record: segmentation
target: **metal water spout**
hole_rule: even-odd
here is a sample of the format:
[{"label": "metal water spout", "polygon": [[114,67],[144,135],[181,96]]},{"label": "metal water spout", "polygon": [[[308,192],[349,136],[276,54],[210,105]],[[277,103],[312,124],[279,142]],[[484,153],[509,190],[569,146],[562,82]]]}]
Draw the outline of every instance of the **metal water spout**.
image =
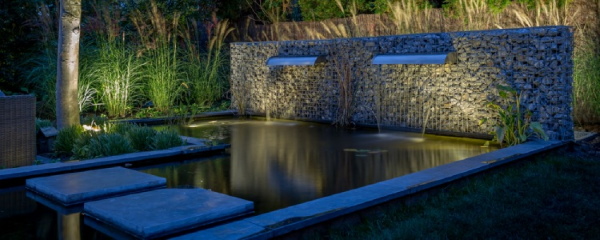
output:
[{"label": "metal water spout", "polygon": [[325,56],[321,55],[312,55],[310,56],[274,56],[269,58],[266,63],[267,66],[307,66],[314,65],[318,63],[325,62]]},{"label": "metal water spout", "polygon": [[419,53],[397,54],[384,54],[376,55],[372,60],[372,64],[378,65],[385,64],[451,64],[456,62],[456,52],[443,52],[439,53]]}]

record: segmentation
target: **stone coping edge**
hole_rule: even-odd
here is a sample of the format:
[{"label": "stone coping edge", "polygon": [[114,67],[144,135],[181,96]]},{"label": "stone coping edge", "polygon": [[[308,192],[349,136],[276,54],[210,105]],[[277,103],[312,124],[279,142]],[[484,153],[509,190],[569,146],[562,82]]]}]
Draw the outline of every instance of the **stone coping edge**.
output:
[{"label": "stone coping edge", "polygon": [[572,141],[541,141],[537,140],[502,149],[406,175],[337,194],[332,195],[267,213],[247,218],[226,224],[176,237],[172,239],[267,239],[279,236],[329,220],[412,194],[429,189],[502,165],[545,151],[565,145]]},{"label": "stone coping edge", "polygon": [[[174,117],[152,118],[130,119],[117,120],[113,122],[123,122],[139,124],[146,125],[158,125],[162,124],[183,119],[187,117],[175,116]],[[202,113],[192,116],[186,118],[192,118],[194,119],[201,118],[218,117],[235,116],[238,114],[238,110],[227,110],[223,111],[211,112],[206,112]]]},{"label": "stone coping edge", "polygon": [[[139,152],[125,154],[84,160],[79,160],[67,162],[49,163],[38,165],[27,166],[4,169],[0,170],[0,181],[21,178],[25,178],[62,173],[117,165],[153,159],[186,155],[191,154],[224,150],[230,147],[230,144],[226,144],[211,146],[199,145],[195,144],[191,145],[180,146],[162,150]],[[183,139],[189,139],[188,136]],[[197,140],[198,143],[203,140]]]}]

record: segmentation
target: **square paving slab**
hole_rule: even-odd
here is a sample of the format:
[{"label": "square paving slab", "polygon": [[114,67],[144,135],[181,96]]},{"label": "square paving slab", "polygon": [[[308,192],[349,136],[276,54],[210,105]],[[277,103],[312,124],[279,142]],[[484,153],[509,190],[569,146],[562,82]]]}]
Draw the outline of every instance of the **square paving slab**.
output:
[{"label": "square paving slab", "polygon": [[136,192],[166,187],[166,179],[148,174],[120,167],[109,168],[78,172],[52,176],[35,178],[26,180],[26,188],[31,191],[44,197],[57,202],[65,206],[75,205],[89,201]]},{"label": "square paving slab", "polygon": [[162,189],[84,203],[84,213],[88,216],[115,228],[122,230],[139,238],[156,238],[190,229],[252,213],[254,207],[253,202],[203,189]]}]

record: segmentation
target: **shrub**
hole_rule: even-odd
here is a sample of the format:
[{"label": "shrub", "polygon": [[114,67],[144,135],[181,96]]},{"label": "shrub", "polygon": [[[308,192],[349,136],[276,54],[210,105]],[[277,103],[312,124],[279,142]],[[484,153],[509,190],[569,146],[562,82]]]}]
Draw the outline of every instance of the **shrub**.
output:
[{"label": "shrub", "polygon": [[114,133],[119,134],[125,136],[130,129],[137,127],[136,125],[128,123],[105,123],[103,128],[104,132],[109,133]]},{"label": "shrub", "polygon": [[58,154],[69,154],[73,152],[73,149],[76,142],[84,132],[83,126],[78,125],[67,127],[60,130],[56,138],[54,145],[54,151]]},{"label": "shrub", "polygon": [[133,148],[138,151],[144,151],[153,150],[150,144],[154,139],[154,138],[157,133],[157,131],[149,127],[144,127],[136,126],[130,128],[127,132],[125,136],[129,139]]},{"label": "shrub", "polygon": [[87,144],[84,152],[84,156],[80,156],[82,159],[100,157],[105,156],[109,156],[127,153],[135,152],[135,149],[131,146],[131,142],[127,138],[122,135],[114,133],[110,133],[106,134],[101,134],[95,137],[93,137],[89,140],[89,144]]},{"label": "shrub", "polygon": [[129,153],[137,151],[144,151],[164,149],[176,146],[180,146],[185,143],[179,136],[176,130],[169,129],[158,131],[146,126],[142,126],[126,123],[119,123],[113,124],[109,123],[105,123],[102,128],[98,128],[93,131],[85,131],[83,127],[77,126],[66,128],[60,131],[55,150],[58,153],[63,155],[72,154],[72,159],[85,159]]},{"label": "shrub", "polygon": [[161,131],[156,133],[156,134],[153,139],[151,147],[153,150],[157,150],[171,148],[171,147],[180,146],[184,144],[184,142],[176,131],[172,129],[168,129]]},{"label": "shrub", "polygon": [[95,132],[91,131],[84,131],[75,142],[72,149],[71,153],[72,155],[71,159],[83,159],[90,158],[89,156],[92,154],[89,146],[91,139],[99,135],[100,133]]}]

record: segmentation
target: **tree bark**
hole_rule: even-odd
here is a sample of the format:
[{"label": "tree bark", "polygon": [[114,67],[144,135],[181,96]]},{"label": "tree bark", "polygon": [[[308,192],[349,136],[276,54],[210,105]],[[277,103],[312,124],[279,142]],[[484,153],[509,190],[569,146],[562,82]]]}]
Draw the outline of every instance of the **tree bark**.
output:
[{"label": "tree bark", "polygon": [[60,0],[60,17],[59,26],[57,70],[56,93],[56,107],[57,127],[60,129],[73,125],[80,124],[78,101],[78,84],[79,52],[80,27],[81,9],[81,0]]}]

